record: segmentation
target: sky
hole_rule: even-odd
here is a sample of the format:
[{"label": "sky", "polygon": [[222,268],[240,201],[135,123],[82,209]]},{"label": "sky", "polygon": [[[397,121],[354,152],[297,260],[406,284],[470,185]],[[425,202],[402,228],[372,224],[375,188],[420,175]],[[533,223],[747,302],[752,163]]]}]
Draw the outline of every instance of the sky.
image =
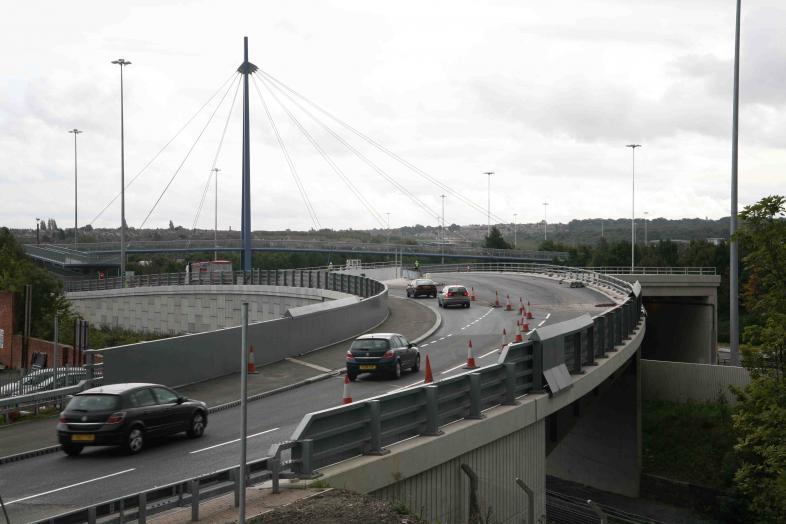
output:
[{"label": "sky", "polygon": [[[153,0],[56,2],[43,0],[13,4],[0,22],[0,227],[35,227],[35,218],[54,218],[61,228],[74,225],[74,135],[67,132],[77,127],[78,226],[115,227],[120,223],[120,199],[100,213],[120,191],[120,68],[110,62],[121,57],[133,63],[124,69],[126,220],[130,227],[214,227],[216,199],[212,168],[218,168],[218,228],[239,230],[241,202],[242,91],[236,70],[243,61],[243,36],[249,37],[249,61],[259,67],[249,83],[252,229],[256,230],[363,229],[439,224],[444,201],[445,224],[486,224],[489,200],[493,222],[548,222],[631,216],[634,193],[637,218],[718,218],[729,215],[735,0],[459,1],[171,1]],[[786,194],[786,6],[779,0],[745,0],[743,4],[741,49],[739,209],[769,194]],[[634,175],[630,143],[637,143]]]}]

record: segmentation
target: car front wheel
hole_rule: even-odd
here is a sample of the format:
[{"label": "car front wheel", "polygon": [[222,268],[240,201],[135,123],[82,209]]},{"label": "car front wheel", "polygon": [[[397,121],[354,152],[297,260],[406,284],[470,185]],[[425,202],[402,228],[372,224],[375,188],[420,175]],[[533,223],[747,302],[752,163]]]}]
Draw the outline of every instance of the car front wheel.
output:
[{"label": "car front wheel", "polygon": [[416,373],[419,371],[420,365],[420,355],[417,355],[415,361],[414,365],[411,367],[411,371]]},{"label": "car front wheel", "polygon": [[140,427],[135,427],[130,430],[126,442],[126,446],[127,450],[130,454],[134,454],[138,453],[143,449],[144,445],[144,432]]},{"label": "car front wheel", "polygon": [[192,438],[196,438],[200,437],[204,434],[205,428],[205,418],[202,412],[198,412],[193,415],[187,435]]}]

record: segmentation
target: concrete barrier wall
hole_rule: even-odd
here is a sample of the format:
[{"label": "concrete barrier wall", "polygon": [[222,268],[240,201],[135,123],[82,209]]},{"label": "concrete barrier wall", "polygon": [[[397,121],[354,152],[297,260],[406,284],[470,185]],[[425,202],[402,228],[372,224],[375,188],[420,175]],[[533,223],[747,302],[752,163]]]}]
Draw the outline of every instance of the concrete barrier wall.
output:
[{"label": "concrete barrier wall", "polygon": [[536,520],[545,514],[545,422],[541,420],[529,426],[509,434],[495,441],[458,456],[424,472],[371,493],[372,496],[392,501],[400,501],[412,511],[428,522],[469,522],[470,483],[468,477],[461,469],[461,464],[467,464],[477,475],[479,479],[477,494],[482,516],[492,515],[490,522],[526,522],[529,509],[526,493],[514,482],[516,478],[522,479],[528,487],[536,493],[532,510]]},{"label": "concrete barrier wall", "polygon": [[199,333],[239,325],[241,320],[241,303],[249,302],[249,322],[259,322],[283,317],[288,309],[353,296],[335,291],[315,288],[292,287],[265,285],[192,285],[182,286],[143,287],[109,290],[73,292],[66,295],[76,312],[93,324],[109,327],[118,327],[135,331],[170,334]]},{"label": "concrete barrier wall", "polygon": [[[238,372],[240,368],[241,327],[233,327],[220,330],[104,349],[94,352],[104,356],[104,384],[126,382],[147,382],[160,383],[175,387]],[[298,355],[351,338],[381,323],[388,314],[386,289],[377,295],[340,308],[329,309],[291,318],[282,318],[250,324],[248,333],[249,343],[254,347],[257,366]],[[340,367],[344,362],[337,362],[335,367]]]},{"label": "concrete barrier wall", "polygon": [[685,402],[689,401],[706,402],[716,401],[722,396],[730,403],[736,403],[736,398],[729,390],[730,385],[745,387],[750,381],[750,376],[747,370],[741,367],[651,360],[641,359],[642,377],[642,395],[644,400],[662,400],[676,402]]}]

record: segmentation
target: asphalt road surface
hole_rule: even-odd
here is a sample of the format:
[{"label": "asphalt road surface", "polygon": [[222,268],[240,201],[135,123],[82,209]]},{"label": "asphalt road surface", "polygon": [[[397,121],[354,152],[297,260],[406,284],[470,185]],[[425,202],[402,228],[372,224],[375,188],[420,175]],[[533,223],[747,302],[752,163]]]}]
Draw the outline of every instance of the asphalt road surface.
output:
[{"label": "asphalt road surface", "polygon": [[[29,522],[162,485],[237,465],[239,457],[239,408],[211,414],[205,436],[194,440],[181,436],[149,444],[139,455],[129,456],[114,448],[86,448],[79,457],[69,457],[59,452],[0,466],[0,492],[12,522]],[[361,375],[350,387],[353,399],[358,400],[422,383],[426,354],[430,359],[435,380],[463,372],[469,340],[473,343],[474,356],[479,366],[491,364],[496,360],[503,340],[502,333],[506,328],[509,340],[516,334],[517,313],[503,310],[509,293],[515,311],[521,298],[524,304],[530,303],[534,318],[530,322],[530,329],[575,317],[585,313],[592,315],[602,312],[611,300],[599,292],[586,288],[570,288],[551,279],[503,274],[447,273],[431,275],[437,282],[474,287],[476,298],[469,309],[438,309],[436,299],[414,299],[440,312],[443,320],[439,329],[428,339],[420,343],[422,364],[420,373],[407,372],[398,380]],[[272,443],[288,439],[304,414],[339,405],[342,395],[343,377],[336,377],[253,402],[248,404],[248,460],[265,457]],[[501,308],[491,307],[495,300],[495,290],[499,291]],[[391,289],[392,294],[404,296],[404,289]],[[335,368],[343,367],[343,362],[335,362]]]}]

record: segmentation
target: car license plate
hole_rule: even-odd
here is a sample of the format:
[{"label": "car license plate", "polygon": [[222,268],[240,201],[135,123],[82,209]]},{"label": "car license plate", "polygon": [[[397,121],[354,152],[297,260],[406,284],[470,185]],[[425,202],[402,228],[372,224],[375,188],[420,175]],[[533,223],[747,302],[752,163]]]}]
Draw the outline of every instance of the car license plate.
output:
[{"label": "car license plate", "polygon": [[91,442],[95,440],[95,435],[91,434],[73,434],[71,438],[72,441],[77,442]]},{"label": "car license plate", "polygon": [[376,365],[360,365],[359,368],[361,370],[374,370],[376,369]]}]

